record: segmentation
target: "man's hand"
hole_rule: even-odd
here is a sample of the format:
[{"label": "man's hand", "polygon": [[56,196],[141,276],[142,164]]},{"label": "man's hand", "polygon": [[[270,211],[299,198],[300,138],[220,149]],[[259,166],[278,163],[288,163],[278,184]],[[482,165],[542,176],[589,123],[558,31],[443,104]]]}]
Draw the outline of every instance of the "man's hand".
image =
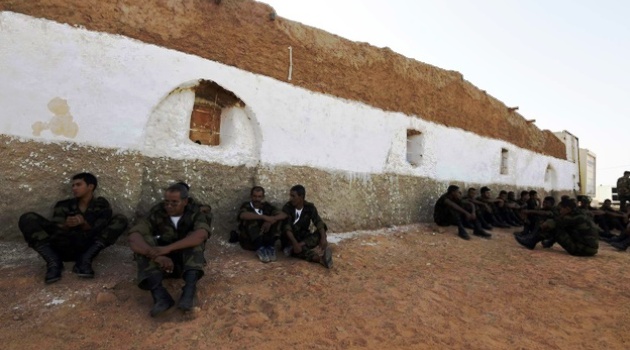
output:
[{"label": "man's hand", "polygon": [[151,259],[157,259],[158,257],[168,255],[171,251],[166,247],[162,246],[159,246],[155,247],[151,247],[151,248],[148,252],[147,256]]},{"label": "man's hand", "polygon": [[261,226],[261,234],[265,234],[265,233],[269,232],[270,228],[272,224],[271,222],[267,221],[265,221]]},{"label": "man's hand", "polygon": [[328,245],[328,243],[326,239],[323,239],[322,241],[321,239],[318,247],[321,249],[322,255],[323,253],[327,247]]},{"label": "man's hand", "polygon": [[158,264],[161,269],[165,272],[168,273],[172,273],[173,271],[174,265],[172,259],[169,258],[165,256],[159,256],[152,260]]},{"label": "man's hand", "polygon": [[306,244],[303,242],[299,242],[292,245],[293,247],[293,252],[294,254],[298,254],[302,252],[302,247]]},{"label": "man's hand", "polygon": [[68,216],[66,219],[65,225],[68,227],[76,227],[81,225],[86,222],[85,221],[84,217],[80,214],[76,214],[78,215]]}]

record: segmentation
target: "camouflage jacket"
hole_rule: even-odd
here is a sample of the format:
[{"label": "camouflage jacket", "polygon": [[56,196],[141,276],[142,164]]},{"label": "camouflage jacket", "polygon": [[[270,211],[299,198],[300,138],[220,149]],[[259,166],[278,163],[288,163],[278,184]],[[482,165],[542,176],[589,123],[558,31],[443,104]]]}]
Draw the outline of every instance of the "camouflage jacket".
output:
[{"label": "camouflage jacket", "polygon": [[[240,219],[240,215],[245,212],[249,212],[256,213],[256,211],[250,201],[246,202],[243,202],[241,206],[237,215],[237,220],[239,223],[239,228],[248,220],[244,220]],[[271,204],[267,202],[263,202],[262,209],[262,215],[270,216],[274,216],[280,213],[281,211]]]},{"label": "camouflage jacket", "polygon": [[552,229],[562,230],[568,232],[571,237],[582,242],[592,243],[596,245],[599,237],[597,226],[589,216],[583,213],[578,208],[565,216],[560,216],[550,220],[546,224]]},{"label": "camouflage jacket", "polygon": [[324,221],[320,217],[314,204],[305,201],[304,206],[298,220],[296,222],[296,209],[289,201],[284,205],[282,211],[286,213],[288,217],[285,221],[282,232],[291,231],[299,242],[307,235],[311,233],[311,222],[317,230],[323,229],[327,231],[327,227]]},{"label": "camouflage jacket", "polygon": [[200,229],[204,229],[209,235],[211,231],[207,216],[199,210],[199,206],[189,203],[186,207],[184,213],[178,222],[177,227],[175,227],[170,217],[165,210],[162,203],[160,203],[152,207],[147,217],[142,219],[131,228],[130,233],[137,232],[142,236],[147,243],[159,246],[164,246],[184,238],[191,232]]},{"label": "camouflage jacket", "polygon": [[617,192],[619,196],[630,196],[630,178],[628,178],[624,176],[624,177],[619,178],[617,182]]},{"label": "camouflage jacket", "polygon": [[[112,210],[108,201],[102,197],[98,197],[91,200],[85,212],[81,212],[79,208],[79,201],[75,198],[65,200],[57,202],[54,208],[52,221],[56,224],[61,224],[65,223],[67,217],[72,215],[81,214],[86,222],[91,226],[90,232],[97,233],[104,229],[112,218]],[[70,228],[70,231],[82,231],[80,227]]]}]

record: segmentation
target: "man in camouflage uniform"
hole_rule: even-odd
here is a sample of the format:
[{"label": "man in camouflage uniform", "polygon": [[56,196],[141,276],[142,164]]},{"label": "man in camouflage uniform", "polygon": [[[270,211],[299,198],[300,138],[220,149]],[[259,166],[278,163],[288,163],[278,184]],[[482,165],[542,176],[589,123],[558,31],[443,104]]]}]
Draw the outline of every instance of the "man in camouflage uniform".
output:
[{"label": "man in camouflage uniform", "polygon": [[204,254],[205,243],[211,231],[208,213],[202,212],[200,205],[189,202],[188,188],[184,185],[179,183],[168,187],[164,194],[164,200],[152,208],[147,218],[139,221],[135,226],[130,229],[129,240],[130,246],[135,254],[138,269],[137,278],[138,286],[142,289],[151,291],[154,302],[150,315],[154,317],[167,310],[174,305],[174,300],[162,283],[165,277],[182,277],[185,282],[180,299],[178,303],[178,308],[184,311],[192,310],[198,281],[204,274],[205,259]]},{"label": "man in camouflage uniform", "polygon": [[[327,227],[324,221],[320,217],[314,204],[309,202],[305,201],[305,188],[301,185],[295,185],[290,190],[290,200],[284,206],[282,210],[287,216],[283,229],[283,246],[288,254],[307,261],[320,263],[330,269],[333,265],[331,248],[328,246],[327,237]],[[312,233],[310,229],[311,223],[315,226],[316,230]]]},{"label": "man in camouflage uniform", "polygon": [[250,201],[242,203],[237,218],[239,222],[239,242],[242,248],[248,250],[256,251],[258,257],[264,263],[276,260],[275,243],[280,235],[280,223],[287,218],[287,214],[279,210],[271,204],[265,201],[265,191],[263,187],[259,186],[254,186],[250,192]]},{"label": "man in camouflage uniform", "polygon": [[94,278],[94,271],[92,267],[92,261],[103,249],[113,244],[127,227],[127,219],[121,215],[112,216],[112,210],[108,201],[102,197],[95,198],[93,193],[97,186],[97,180],[95,176],[89,173],[80,173],[72,177],[72,190],[74,198],[57,202],[54,208],[53,219],[49,220],[34,212],[24,213],[19,220],[19,227],[28,245],[40,254],[47,263],[47,269],[45,277],[45,283],[54,283],[60,279],[63,268],[63,261],[76,261],[73,270],[79,277],[88,278]]},{"label": "man in camouflage uniform", "polygon": [[[459,187],[455,185],[451,185],[447,188],[447,192],[440,197],[436,202],[434,208],[434,222],[439,226],[458,226],[458,236],[464,240],[471,240],[464,226],[464,222],[467,221],[473,229],[473,234],[485,238],[490,238],[492,235],[484,231],[476,215],[475,205],[471,202],[463,202],[461,198],[462,194]],[[469,194],[474,192],[469,190]]]},{"label": "man in camouflage uniform", "polygon": [[617,189],[618,197],[620,204],[620,211],[624,213],[626,212],[626,202],[630,200],[630,171],[625,171],[624,176],[619,178],[617,182]]},{"label": "man in camouflage uniform", "polygon": [[544,239],[553,239],[565,249],[570,254],[576,256],[592,256],[597,254],[599,243],[598,231],[594,223],[589,216],[579,211],[575,201],[568,199],[564,199],[559,203],[558,208],[559,216],[548,220],[543,223],[539,232],[535,232],[525,236],[515,236],[517,242],[527,248],[532,250],[536,247],[537,243]]}]

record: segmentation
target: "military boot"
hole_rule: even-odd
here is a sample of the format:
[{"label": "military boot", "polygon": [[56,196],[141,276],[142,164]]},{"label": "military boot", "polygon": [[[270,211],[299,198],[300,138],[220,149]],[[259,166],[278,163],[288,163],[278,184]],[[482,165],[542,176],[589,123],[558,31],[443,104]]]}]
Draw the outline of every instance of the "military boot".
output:
[{"label": "military boot", "polygon": [[96,241],[78,258],[72,271],[80,277],[87,278],[94,278],[95,273],[92,267],[92,262],[95,257],[99,254],[99,252],[105,248],[105,244],[99,241]]},{"label": "military boot", "polygon": [[463,239],[466,240],[470,240],[470,237],[466,230],[462,227],[459,227],[458,230],[458,236]]},{"label": "military boot", "polygon": [[622,240],[610,243],[611,246],[621,251],[626,251],[627,249],[630,245],[630,236]]},{"label": "military boot", "polygon": [[532,250],[536,247],[537,243],[541,241],[542,239],[539,235],[535,234],[530,234],[525,236],[519,235],[514,236],[517,242],[528,249]]},{"label": "military boot", "polygon": [[150,288],[146,288],[151,290],[151,295],[153,298],[153,307],[151,310],[151,317],[155,317],[159,315],[170,308],[175,305],[175,301],[162,284],[162,274],[152,274],[147,280],[147,285],[151,286]]},{"label": "military boot", "polygon": [[194,300],[196,292],[196,285],[200,277],[200,272],[195,270],[189,270],[184,273],[183,278],[185,282],[180,299],[178,303],[178,308],[183,311],[189,311],[193,309],[194,304]]},{"label": "military boot", "polygon": [[50,284],[60,280],[63,268],[63,263],[58,255],[52,248],[48,243],[43,243],[38,245],[34,247],[34,250],[45,260],[47,265],[47,269],[45,277],[45,283]]}]

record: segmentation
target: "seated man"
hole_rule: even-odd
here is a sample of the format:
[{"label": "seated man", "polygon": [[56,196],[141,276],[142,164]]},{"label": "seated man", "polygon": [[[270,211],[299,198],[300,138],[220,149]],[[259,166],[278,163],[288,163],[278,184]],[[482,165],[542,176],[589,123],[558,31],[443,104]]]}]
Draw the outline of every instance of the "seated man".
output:
[{"label": "seated man", "polygon": [[499,215],[499,207],[503,205],[503,201],[500,199],[492,199],[491,189],[485,186],[480,189],[481,195],[477,199],[477,200],[486,204],[489,210],[485,210],[481,207],[484,220],[494,227],[505,228],[511,227],[501,219]]},{"label": "seated man", "polygon": [[166,189],[163,202],[155,205],[151,210],[147,218],[139,221],[135,226],[130,229],[129,240],[130,247],[135,254],[138,272],[137,278],[138,286],[142,289],[151,291],[154,302],[150,315],[154,317],[167,310],[174,305],[174,300],[162,284],[163,278],[168,277],[174,278],[182,277],[185,282],[177,308],[186,311],[192,310],[198,281],[204,274],[203,268],[206,262],[204,256],[205,243],[211,231],[207,213],[202,212],[199,205],[194,205],[189,202],[189,196],[187,187],[181,184],[173,184]]},{"label": "seated man", "polygon": [[260,260],[265,263],[276,260],[275,243],[280,236],[280,232],[279,228],[281,221],[287,218],[287,214],[279,210],[271,204],[265,201],[265,189],[260,186],[256,186],[251,189],[250,194],[251,200],[242,204],[240,208],[238,216],[239,226],[239,237],[238,241],[243,249],[255,251]]},{"label": "seated man", "polygon": [[[449,226],[453,225],[458,227],[458,236],[463,239],[467,240],[471,239],[463,225],[463,220],[469,221],[474,229],[473,234],[485,238],[490,238],[492,235],[484,231],[481,227],[479,222],[476,217],[474,204],[470,203],[464,204],[461,199],[461,192],[458,186],[454,185],[450,185],[447,190],[437,201],[434,208],[434,222],[439,226]],[[466,205],[468,209],[463,208]]]},{"label": "seated man", "polygon": [[[470,208],[475,207],[475,215],[481,226],[485,230],[492,230],[493,228],[490,224],[485,221],[483,213],[486,212],[492,212],[490,205],[481,201],[477,199],[477,190],[471,187],[467,189],[467,194],[461,198],[462,203],[466,206]],[[467,228],[471,229],[473,228],[471,224],[468,220],[463,220],[462,224]]]},{"label": "seated man", "polygon": [[553,219],[546,220],[541,226],[540,231],[524,236],[514,236],[518,243],[531,250],[535,248],[538,242],[544,239],[552,239],[559,244],[570,254],[576,256],[591,256],[596,255],[599,247],[598,238],[598,231],[590,217],[578,210],[576,202],[569,199],[565,199],[560,202],[558,206],[559,216]]},{"label": "seated man", "polygon": [[[327,227],[324,221],[320,217],[314,204],[309,202],[305,201],[305,188],[301,185],[295,185],[290,190],[290,200],[284,206],[282,210],[287,216],[283,229],[282,245],[288,253],[295,257],[303,259],[307,261],[319,263],[330,269],[333,266],[332,253],[327,241]],[[317,231],[311,232],[310,230],[311,222],[315,227]]]},{"label": "seated man", "polygon": [[[603,240],[607,240],[612,238],[615,236],[610,232],[610,228],[606,226],[604,221],[602,221],[606,214],[606,212],[591,206],[592,201],[590,197],[585,195],[577,195],[578,205],[578,210],[581,210],[583,214],[585,214],[591,218],[597,225],[596,227],[598,228],[600,238],[603,238]],[[605,225],[602,229],[601,224]]]},{"label": "seated man", "polygon": [[72,190],[74,198],[57,202],[54,208],[53,217],[50,221],[36,213],[30,212],[22,215],[19,220],[19,227],[28,245],[40,254],[47,263],[47,269],[45,277],[45,283],[52,283],[60,280],[63,267],[63,261],[76,261],[72,271],[82,278],[94,278],[94,272],[91,263],[101,250],[113,244],[127,227],[127,219],[121,215],[112,216],[112,210],[108,201],[102,197],[94,198],[94,191],[97,187],[97,180],[95,176],[89,173],[80,173],[72,177]]}]

